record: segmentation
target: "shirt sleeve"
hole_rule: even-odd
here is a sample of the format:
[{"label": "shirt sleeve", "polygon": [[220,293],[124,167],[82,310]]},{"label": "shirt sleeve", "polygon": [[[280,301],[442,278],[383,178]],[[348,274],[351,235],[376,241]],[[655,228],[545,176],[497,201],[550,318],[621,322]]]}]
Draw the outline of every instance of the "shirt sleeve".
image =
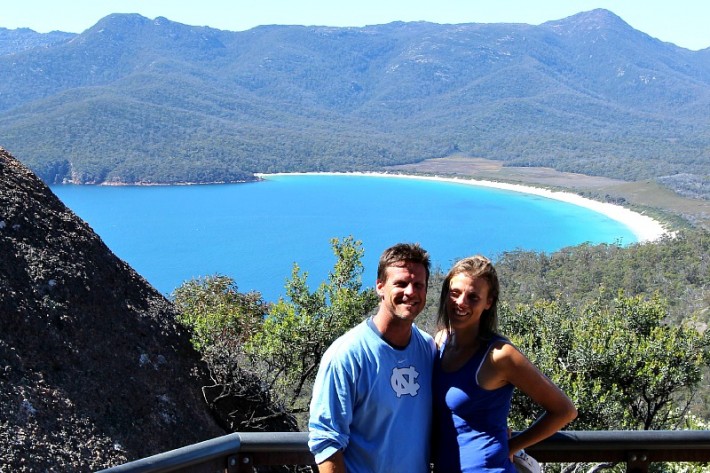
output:
[{"label": "shirt sleeve", "polygon": [[317,463],[323,462],[339,450],[345,450],[349,441],[355,395],[354,389],[353,374],[343,355],[332,350],[324,356],[314,383],[309,420],[309,448]]}]

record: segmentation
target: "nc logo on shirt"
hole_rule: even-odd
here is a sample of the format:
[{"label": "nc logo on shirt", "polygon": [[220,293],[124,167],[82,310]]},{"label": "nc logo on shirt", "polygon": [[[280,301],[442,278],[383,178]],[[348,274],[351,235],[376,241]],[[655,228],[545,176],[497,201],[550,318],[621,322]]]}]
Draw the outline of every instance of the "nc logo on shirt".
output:
[{"label": "nc logo on shirt", "polygon": [[419,374],[416,370],[414,366],[403,368],[394,368],[390,380],[392,388],[397,395],[398,398],[407,395],[416,396],[420,386],[417,381],[417,378]]}]

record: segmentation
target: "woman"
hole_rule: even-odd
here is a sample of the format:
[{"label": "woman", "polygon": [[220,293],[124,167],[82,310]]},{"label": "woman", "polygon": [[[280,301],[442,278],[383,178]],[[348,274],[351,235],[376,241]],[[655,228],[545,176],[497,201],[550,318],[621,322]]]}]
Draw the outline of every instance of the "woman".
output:
[{"label": "woman", "polygon": [[[434,462],[437,472],[516,472],[512,459],[515,453],[552,435],[575,418],[577,411],[570,399],[505,338],[497,333],[497,307],[499,292],[499,283],[495,269],[487,257],[473,256],[459,261],[450,270],[443,283],[439,305],[437,342],[438,354],[434,367],[433,385],[434,407]],[[526,430],[509,439],[507,420],[514,388],[518,388],[544,409],[544,414]]]}]

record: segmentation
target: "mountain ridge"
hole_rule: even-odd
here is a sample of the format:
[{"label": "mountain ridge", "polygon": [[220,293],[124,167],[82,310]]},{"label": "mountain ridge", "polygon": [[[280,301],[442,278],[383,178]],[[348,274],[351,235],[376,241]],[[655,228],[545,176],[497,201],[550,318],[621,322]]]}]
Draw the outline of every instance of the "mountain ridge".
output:
[{"label": "mountain ridge", "polygon": [[0,89],[0,135],[5,146],[48,182],[124,183],[237,182],[253,179],[258,172],[379,170],[456,153],[502,161],[508,165],[547,166],[558,170],[634,180],[683,175],[699,181],[707,178],[710,159],[710,54],[705,50],[695,52],[658,40],[631,27],[610,11],[598,9],[538,25],[468,23],[448,26],[425,22],[399,22],[364,27],[262,26],[241,33],[183,25],[161,17],[151,20],[136,14],[113,14],[65,42],[0,56],[0,66],[12,72]]}]

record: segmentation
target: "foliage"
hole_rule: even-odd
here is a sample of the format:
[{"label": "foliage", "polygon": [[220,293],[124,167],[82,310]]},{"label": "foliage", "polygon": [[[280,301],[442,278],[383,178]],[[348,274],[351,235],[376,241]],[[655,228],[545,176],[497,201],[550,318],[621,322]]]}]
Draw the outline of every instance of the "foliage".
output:
[{"label": "foliage", "polygon": [[192,336],[192,343],[197,350],[202,352],[215,344],[217,339],[230,340],[234,343],[240,343],[247,339],[261,325],[261,321],[269,306],[264,302],[259,293],[254,292],[245,294],[238,292],[238,287],[230,277],[219,275],[187,281],[174,291],[173,298],[179,313],[178,321],[189,329]]},{"label": "foliage", "polygon": [[680,194],[687,197],[699,199],[710,200],[710,175],[703,176],[683,173],[670,176],[664,176],[658,179],[658,182],[667,187],[675,190]]},{"label": "foliage", "polygon": [[276,398],[269,387],[255,370],[241,348],[241,344],[223,334],[214,339],[213,343],[206,347],[202,353],[203,360],[209,369],[212,384],[203,386],[202,390],[205,401],[217,415],[218,421],[229,431],[293,431],[298,430],[296,419],[280,399]]},{"label": "foliage", "polygon": [[231,429],[255,429],[276,423],[291,428],[290,414],[304,411],[310,386],[324,351],[336,338],[355,325],[377,305],[376,293],[371,289],[363,290],[361,282],[363,250],[359,242],[348,236],[342,240],[332,239],[331,244],[336,260],[328,279],[311,292],[307,283],[307,273],[302,273],[295,263],[291,278],[286,285],[286,297],[271,305],[264,302],[259,293],[240,294],[233,280],[225,276],[215,276],[186,282],[174,292],[174,298],[180,314],[178,320],[190,330],[193,344],[201,353],[209,368],[213,384],[203,388],[205,398],[215,410],[222,412],[223,423]]},{"label": "foliage", "polygon": [[299,266],[294,264],[292,275],[286,286],[287,299],[282,298],[271,307],[261,330],[250,339],[246,347],[247,352],[264,367],[262,371],[275,390],[288,400],[289,404],[294,411],[304,410],[306,399],[302,399],[302,391],[309,381],[313,381],[320,360],[327,347],[339,336],[362,320],[377,304],[376,295],[372,289],[362,290],[361,276],[363,269],[361,261],[363,254],[362,244],[348,237],[341,241],[332,238],[331,245],[337,260],[326,282],[321,283],[315,291],[311,292],[307,283],[307,273],[301,273]]},{"label": "foliage", "polygon": [[296,421],[281,402],[275,398],[269,388],[253,369],[250,361],[243,351],[243,345],[253,332],[259,330],[268,306],[258,293],[240,293],[234,281],[226,276],[217,275],[188,281],[173,292],[174,302],[179,312],[178,321],[189,330],[194,347],[200,352],[209,372],[212,384],[202,387],[204,399],[214,412],[221,425],[229,431],[288,431],[297,430]]},{"label": "foliage", "polygon": [[[701,387],[702,373],[710,364],[710,337],[708,332],[700,333],[692,324],[670,325],[662,323],[667,315],[665,304],[658,298],[630,297],[620,293],[612,299],[602,294],[585,308],[577,310],[562,300],[537,302],[533,305],[503,306],[501,311],[502,329],[523,353],[571,397],[579,412],[578,418],[567,428],[571,430],[671,430],[688,428],[690,422],[698,423],[688,412],[694,397]],[[511,427],[522,430],[539,416],[538,406],[516,390],[511,411]],[[662,465],[659,469],[670,472],[676,466]]]},{"label": "foliage", "polygon": [[[689,324],[669,325],[662,322],[666,315],[664,303],[658,298],[629,297],[621,293],[610,301],[603,295],[579,312],[561,301],[540,302],[532,306],[504,307],[502,314],[504,333],[509,333],[514,342],[535,364],[572,397],[580,414],[572,427],[576,430],[651,430],[674,429],[682,426],[692,399],[700,386],[702,369],[710,365],[710,337]],[[520,427],[535,418],[534,406],[526,397],[520,396],[514,401],[513,423]]]},{"label": "foliage", "polygon": [[496,261],[496,267],[503,287],[501,298],[510,304],[532,304],[538,301],[551,301],[560,298],[575,306],[581,306],[593,302],[600,294],[612,299],[620,289],[629,295],[647,295],[660,294],[669,304],[668,321],[679,322],[685,319],[697,319],[701,324],[698,328],[704,328],[710,319],[710,233],[702,230],[684,230],[671,237],[666,237],[657,242],[640,243],[624,246],[619,244],[581,245],[565,248],[552,254],[527,251],[504,252]]}]

